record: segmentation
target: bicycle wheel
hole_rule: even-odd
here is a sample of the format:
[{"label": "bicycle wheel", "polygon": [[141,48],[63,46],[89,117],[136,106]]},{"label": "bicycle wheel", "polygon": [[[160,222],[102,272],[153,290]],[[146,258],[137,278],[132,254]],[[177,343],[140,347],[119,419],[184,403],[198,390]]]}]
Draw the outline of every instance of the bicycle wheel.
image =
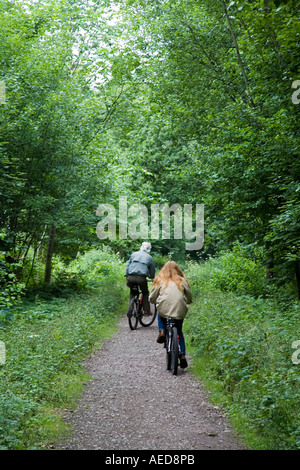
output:
[{"label": "bicycle wheel", "polygon": [[150,314],[148,315],[144,315],[143,310],[142,310],[139,320],[142,326],[147,327],[153,324],[157,314],[157,310],[155,305],[151,303],[150,308]]},{"label": "bicycle wheel", "polygon": [[171,369],[173,373],[173,375],[177,375],[178,368],[179,354],[178,338],[178,334],[177,327],[174,326],[172,330],[171,347]]},{"label": "bicycle wheel", "polygon": [[136,298],[132,298],[129,305],[128,314],[127,313],[129,325],[131,330],[135,330],[137,328],[138,320],[138,302]]}]

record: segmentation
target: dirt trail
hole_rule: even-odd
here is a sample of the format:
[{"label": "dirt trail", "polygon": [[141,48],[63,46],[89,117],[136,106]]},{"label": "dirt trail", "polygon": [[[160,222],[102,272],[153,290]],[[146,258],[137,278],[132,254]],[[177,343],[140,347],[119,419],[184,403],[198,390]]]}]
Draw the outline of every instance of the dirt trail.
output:
[{"label": "dirt trail", "polygon": [[178,375],[174,376],[165,369],[165,351],[162,345],[156,344],[157,328],[157,319],[151,327],[143,328],[139,325],[137,330],[131,332],[126,316],[120,320],[117,333],[103,344],[100,350],[85,362],[87,372],[94,379],[86,383],[86,388],[76,410],[67,414],[65,420],[72,425],[73,433],[69,439],[56,446],[57,449],[100,450],[193,450],[211,449],[234,450],[243,448],[234,435],[221,411],[210,403],[202,386],[187,369],[183,370],[179,368]]}]

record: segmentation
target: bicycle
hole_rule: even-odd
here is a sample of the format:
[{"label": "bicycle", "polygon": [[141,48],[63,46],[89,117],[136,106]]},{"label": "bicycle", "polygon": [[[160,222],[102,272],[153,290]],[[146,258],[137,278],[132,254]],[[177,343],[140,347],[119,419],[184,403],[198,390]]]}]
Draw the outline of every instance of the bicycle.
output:
[{"label": "bicycle", "polygon": [[153,324],[157,314],[157,310],[155,305],[150,304],[150,315],[144,315],[143,304],[143,296],[141,291],[138,285],[134,284],[131,289],[131,293],[133,296],[129,303],[129,307],[127,315],[129,324],[131,330],[135,330],[137,327],[139,321],[143,327],[147,327]]},{"label": "bicycle", "polygon": [[179,361],[181,353],[178,330],[176,324],[176,320],[173,318],[168,318],[166,322],[166,334],[164,346],[166,349],[166,359],[167,369],[172,371],[173,375],[177,375]]}]

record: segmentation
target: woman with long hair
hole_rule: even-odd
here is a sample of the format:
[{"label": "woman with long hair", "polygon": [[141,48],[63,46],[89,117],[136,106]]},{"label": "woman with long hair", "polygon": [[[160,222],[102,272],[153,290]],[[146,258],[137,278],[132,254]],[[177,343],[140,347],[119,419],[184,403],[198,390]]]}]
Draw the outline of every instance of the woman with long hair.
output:
[{"label": "woman with long hair", "polygon": [[153,281],[152,290],[149,297],[150,303],[156,303],[158,314],[158,324],[159,334],[157,338],[157,343],[164,343],[166,328],[166,318],[174,318],[178,329],[181,353],[180,364],[182,368],[187,367],[185,344],[184,336],[182,330],[183,321],[187,313],[189,304],[192,302],[192,295],[189,283],[180,267],[174,261],[168,261],[163,267]]}]

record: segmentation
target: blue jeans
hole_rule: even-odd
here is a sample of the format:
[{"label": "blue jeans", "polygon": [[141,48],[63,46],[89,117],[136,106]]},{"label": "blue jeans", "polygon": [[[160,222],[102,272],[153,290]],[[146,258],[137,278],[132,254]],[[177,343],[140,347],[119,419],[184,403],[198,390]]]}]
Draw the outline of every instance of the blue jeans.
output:
[{"label": "blue jeans", "polygon": [[[178,330],[181,353],[185,355],[186,354],[185,345],[185,341],[182,329],[183,320],[176,320],[176,326]],[[158,313],[158,327],[159,331],[162,330],[166,330],[166,318],[161,317]]]}]

